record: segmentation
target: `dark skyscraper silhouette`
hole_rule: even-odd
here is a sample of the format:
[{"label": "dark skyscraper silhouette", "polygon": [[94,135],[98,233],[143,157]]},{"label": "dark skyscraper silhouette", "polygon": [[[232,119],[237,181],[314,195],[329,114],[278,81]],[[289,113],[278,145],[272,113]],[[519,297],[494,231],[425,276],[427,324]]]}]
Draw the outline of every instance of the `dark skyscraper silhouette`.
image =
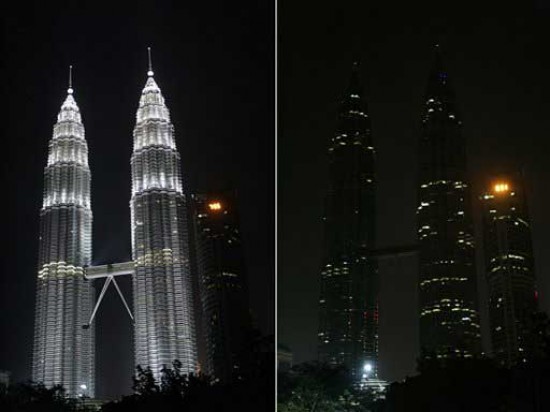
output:
[{"label": "dark skyscraper silhouette", "polygon": [[493,181],[489,188],[480,198],[483,205],[483,228],[485,267],[485,273],[489,294],[489,311],[491,346],[491,354],[503,365],[510,366],[529,357],[532,346],[527,330],[530,316],[537,310],[537,296],[531,236],[531,228],[524,188],[520,179],[507,176]]},{"label": "dark skyscraper silhouette", "polygon": [[423,113],[419,157],[420,161],[417,218],[419,246],[419,287],[420,343],[423,356],[443,358],[448,357],[469,357],[480,352],[481,348],[479,319],[476,307],[476,275],[472,218],[470,199],[470,186],[467,175],[465,141],[461,132],[461,123],[455,102],[455,97],[443,65],[439,47],[436,45],[434,66],[429,78]]},{"label": "dark skyscraper silhouette", "polygon": [[378,291],[377,268],[370,254],[375,245],[375,189],[374,162],[375,152],[372,141],[370,119],[367,114],[359,78],[359,66],[355,62],[350,82],[340,107],[337,130],[329,145],[328,154],[330,161],[328,194],[326,198],[324,221],[325,227],[325,241],[321,274],[320,312],[318,342],[319,359],[334,365],[346,365],[356,380],[362,377],[376,377],[378,370]]},{"label": "dark skyscraper silhouette", "polygon": [[195,262],[198,288],[200,295],[200,303],[202,339],[204,360],[206,372],[225,382],[238,377],[243,363],[243,355],[250,341],[252,328],[250,316],[246,272],[236,200],[234,195],[230,193],[207,194],[192,195],[192,223],[194,230]]}]

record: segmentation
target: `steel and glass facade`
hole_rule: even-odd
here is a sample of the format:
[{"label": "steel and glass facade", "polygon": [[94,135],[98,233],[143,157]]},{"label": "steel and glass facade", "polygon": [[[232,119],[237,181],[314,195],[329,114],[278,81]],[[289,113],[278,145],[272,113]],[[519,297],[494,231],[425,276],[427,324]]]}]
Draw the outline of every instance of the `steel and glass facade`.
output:
[{"label": "steel and glass facade", "polygon": [[182,371],[186,374],[197,370],[197,356],[191,274],[190,270],[187,225],[186,198],[184,194],[180,164],[180,156],[176,148],[174,130],[165,101],[151,71],[149,71],[147,81],[140,98],[133,135],[134,139],[133,153],[131,159],[132,181],[131,212],[132,232],[132,250],[135,267],[133,282],[135,326],[134,332],[135,352],[135,364],[151,368],[156,377],[164,365],[170,366],[175,359],[182,361]]},{"label": "steel and glass facade", "polygon": [[91,283],[83,278],[83,268],[91,263],[92,215],[90,197],[91,176],[88,164],[88,150],[80,112],[73,95],[73,90],[69,88],[67,97],[62,105],[53,129],[53,137],[50,141],[47,164],[45,168],[43,202],[40,212],[39,261],[37,284],[35,324],[32,370],[32,379],[50,386],[62,384],[70,396],[94,396],[95,355],[94,326],[84,329],[94,304],[95,294]]},{"label": "steel and glass facade", "polygon": [[335,365],[345,365],[356,380],[361,380],[365,374],[370,378],[376,378],[378,370],[378,279],[376,262],[371,254],[375,246],[375,175],[374,170],[375,150],[372,142],[370,121],[362,95],[362,89],[359,79],[359,66],[354,64],[351,80],[340,106],[337,130],[330,142],[328,150],[329,162],[329,186],[325,204],[324,225],[325,238],[320,283],[320,311],[318,341],[319,360]]},{"label": "steel and glass facade", "polygon": [[489,312],[491,344],[491,353],[500,364],[511,366],[528,358],[532,347],[528,331],[530,318],[537,309],[537,296],[531,236],[531,229],[524,189],[519,178],[506,177],[495,180],[480,198],[483,212],[483,229],[485,264],[485,273],[489,295]]},{"label": "steel and glass facade", "polygon": [[429,79],[423,110],[419,157],[419,172],[417,220],[419,251],[419,283],[420,341],[422,356],[442,358],[453,357],[470,357],[481,352],[479,317],[477,310],[477,295],[473,229],[470,199],[470,187],[466,167],[466,144],[461,132],[462,126],[457,110],[454,96],[447,73],[443,66],[439,50],[436,46],[436,60]]}]

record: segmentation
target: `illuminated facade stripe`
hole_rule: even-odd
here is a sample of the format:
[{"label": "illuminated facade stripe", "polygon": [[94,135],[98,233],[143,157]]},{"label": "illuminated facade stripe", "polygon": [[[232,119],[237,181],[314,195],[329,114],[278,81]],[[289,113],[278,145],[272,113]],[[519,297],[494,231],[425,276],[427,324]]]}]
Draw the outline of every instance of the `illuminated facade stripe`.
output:
[{"label": "illuminated facade stripe", "polygon": [[83,267],[90,264],[91,256],[92,216],[90,200],[90,185],[91,177],[88,165],[88,151],[79,109],[70,89],[61,107],[49,146],[49,152],[44,174],[43,205],[40,212],[39,263],[37,285],[32,372],[32,379],[49,387],[58,384],[63,385],[70,396],[83,395],[93,397],[95,390],[95,357],[94,326],[83,330],[82,325],[86,324],[94,302],[94,290],[89,281],[84,280]]},{"label": "illuminated facade stripe", "polygon": [[151,368],[157,378],[164,364],[168,366],[176,359],[181,360],[183,373],[197,372],[197,356],[192,289],[189,259],[186,206],[186,199],[183,192],[180,157],[175,145],[174,130],[164,98],[150,70],[146,84],[142,92],[136,117],[136,124],[133,132],[134,146],[131,162],[132,176],[131,216],[132,226],[132,247],[133,259],[136,265],[133,280],[135,326],[134,334],[135,364]]},{"label": "illuminated facade stripe", "polygon": [[338,128],[328,148],[330,162],[329,177],[329,188],[324,219],[325,227],[325,243],[320,280],[321,287],[318,344],[319,359],[333,365],[345,365],[357,380],[363,379],[364,367],[368,365],[369,378],[376,378],[378,369],[378,284],[376,263],[369,253],[375,247],[375,202],[374,151],[370,129],[370,121],[361,98],[362,92],[359,82],[358,66],[354,65],[351,82],[340,108]]},{"label": "illuminated facade stripe", "polygon": [[417,222],[419,245],[419,308],[421,349],[425,356],[443,357],[470,357],[481,352],[481,345],[478,313],[473,228],[468,179],[466,167],[465,142],[461,133],[461,122],[457,113],[453,92],[446,72],[443,68],[438,49],[436,63],[429,80],[422,119],[422,130],[419,156],[420,160]]}]

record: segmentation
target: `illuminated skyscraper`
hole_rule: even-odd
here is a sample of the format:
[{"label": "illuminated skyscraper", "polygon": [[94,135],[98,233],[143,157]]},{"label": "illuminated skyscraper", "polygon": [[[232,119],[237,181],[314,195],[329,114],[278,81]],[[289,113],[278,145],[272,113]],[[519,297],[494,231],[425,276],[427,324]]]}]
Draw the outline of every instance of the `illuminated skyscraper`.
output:
[{"label": "illuminated skyscraper", "polygon": [[461,132],[461,124],[455,103],[454,95],[436,45],[436,59],[428,84],[422,120],[422,131],[420,143],[419,192],[417,215],[419,246],[419,285],[420,341],[424,356],[447,357],[469,357],[481,351],[479,319],[476,307],[477,298],[475,258],[469,182],[467,176],[465,142]]},{"label": "illuminated skyscraper", "polygon": [[131,213],[132,229],[132,247],[135,270],[133,281],[135,328],[134,333],[136,364],[150,367],[157,377],[163,365],[170,366],[176,358],[183,363],[182,371],[186,373],[196,371],[197,361],[192,286],[189,259],[186,206],[186,198],[183,192],[180,158],[174,139],[174,130],[165,101],[149,67],[147,82],[142,92],[136,117],[136,124],[133,132],[134,140],[133,154],[131,159],[132,181]]},{"label": "illuminated skyscraper", "polygon": [[527,331],[530,316],[537,310],[537,298],[530,225],[524,189],[520,183],[520,179],[507,178],[495,180],[491,186],[480,198],[483,205],[483,225],[486,280],[488,284],[490,325],[492,345],[492,355],[503,365],[510,366],[530,356],[531,343]]},{"label": "illuminated skyscraper", "polygon": [[83,329],[82,325],[86,324],[94,302],[94,290],[90,282],[84,279],[83,268],[91,262],[92,215],[90,197],[90,185],[91,177],[88,165],[88,150],[80,112],[73,96],[73,90],[69,84],[68,94],[62,105],[53,129],[53,137],[50,142],[47,164],[45,168],[43,202],[40,214],[39,260],[37,286],[32,375],[34,381],[43,382],[46,386],[63,385],[69,395],[76,396],[80,394],[94,397],[95,356],[94,328]]},{"label": "illuminated skyscraper", "polygon": [[200,294],[202,317],[202,329],[204,337],[206,363],[205,368],[207,373],[223,381],[238,378],[244,356],[250,348],[251,338],[251,324],[244,258],[235,196],[230,193],[212,195],[193,195],[193,214],[198,282]]},{"label": "illuminated skyscraper", "polygon": [[345,365],[350,371],[357,381],[365,375],[375,379],[378,372],[378,290],[377,265],[371,254],[375,246],[375,188],[374,165],[375,152],[371,136],[370,119],[366,111],[359,79],[359,66],[354,64],[350,82],[339,110],[337,130],[329,145],[328,153],[330,161],[328,194],[326,200],[324,220],[325,238],[320,284],[321,288],[318,342],[319,359],[333,365]]}]

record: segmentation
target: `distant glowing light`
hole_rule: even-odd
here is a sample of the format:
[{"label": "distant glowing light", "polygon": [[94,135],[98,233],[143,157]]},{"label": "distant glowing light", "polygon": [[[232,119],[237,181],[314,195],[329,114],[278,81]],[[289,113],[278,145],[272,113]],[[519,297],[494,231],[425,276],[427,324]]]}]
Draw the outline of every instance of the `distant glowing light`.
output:
[{"label": "distant glowing light", "polygon": [[219,202],[211,202],[213,203],[209,203],[208,206],[210,210],[221,210],[221,203]]},{"label": "distant glowing light", "polygon": [[366,362],[363,367],[363,369],[367,374],[371,372],[372,372],[373,368],[373,366],[370,362]]},{"label": "distant glowing light", "polygon": [[81,389],[86,390],[87,388],[88,387],[84,384],[81,384],[80,387]]},{"label": "distant glowing light", "polygon": [[509,187],[508,183],[498,183],[494,185],[494,191],[498,193],[508,192],[510,190]]}]

